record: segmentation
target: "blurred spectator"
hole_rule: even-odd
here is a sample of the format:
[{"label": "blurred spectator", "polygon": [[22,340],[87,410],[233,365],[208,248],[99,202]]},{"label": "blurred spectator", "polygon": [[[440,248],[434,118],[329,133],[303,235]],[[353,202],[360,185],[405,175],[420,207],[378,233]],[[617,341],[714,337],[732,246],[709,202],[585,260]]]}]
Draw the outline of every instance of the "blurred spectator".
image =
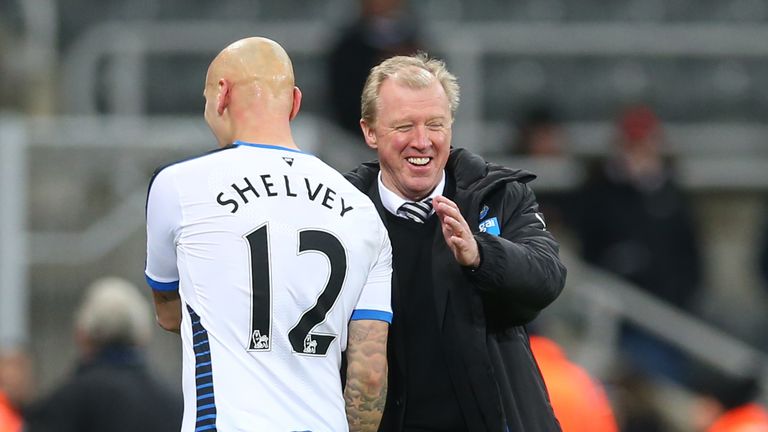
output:
[{"label": "blurred spectator", "polygon": [[[515,155],[539,159],[543,161],[564,158],[568,139],[561,115],[555,107],[546,103],[542,103],[529,108],[516,123],[516,133],[510,144],[511,153]],[[544,214],[548,228],[557,231],[562,225],[568,225],[573,212],[573,193],[569,190],[543,190],[536,193],[540,211]]]},{"label": "blurred spectator", "polygon": [[80,363],[73,376],[44,400],[29,409],[25,431],[79,432],[100,431],[121,432],[125,431],[162,432],[180,430],[182,410],[181,398],[170,393],[150,375],[145,358],[145,346],[150,336],[153,323],[150,306],[134,285],[117,278],[105,278],[96,282],[90,287],[76,316],[75,337],[80,355]]},{"label": "blurred spectator", "polygon": [[[686,195],[677,184],[673,167],[662,155],[663,136],[661,124],[654,112],[648,106],[632,106],[622,114],[617,124],[618,134],[614,153],[590,168],[588,178],[578,196],[578,202],[581,207],[577,229],[583,257],[587,262],[617,274],[657,297],[684,310],[690,310],[699,291],[701,264],[694,224]],[[644,370],[684,382],[685,360],[681,354],[667,345],[635,328],[626,327],[622,335],[622,347],[629,360]]]},{"label": "blurred spectator", "polygon": [[532,107],[526,111],[516,126],[517,133],[512,143],[512,149],[513,153],[525,156],[538,157],[557,157],[562,156],[565,150],[567,138],[559,112],[549,104],[541,104]]},{"label": "blurred spectator", "polygon": [[361,115],[361,101],[360,97],[366,79],[371,68],[386,58],[396,55],[409,55],[421,48],[416,21],[412,15],[406,13],[405,0],[360,0],[360,15],[352,24],[343,31],[329,53],[329,70],[330,98],[334,119],[339,126],[357,136],[361,133],[359,122]]},{"label": "blurred spectator", "polygon": [[768,413],[762,406],[752,403],[729,410],[723,413],[706,432],[753,432],[768,431]]},{"label": "blurred spectator", "polygon": [[16,409],[6,397],[2,391],[0,391],[0,432],[17,432],[21,431],[21,424],[22,424],[20,415]]},{"label": "blurred spectator", "polygon": [[584,258],[591,263],[620,275],[648,291],[678,307],[688,309],[699,290],[701,266],[697,239],[687,197],[677,184],[673,167],[661,154],[662,138],[661,126],[655,114],[648,107],[638,106],[627,110],[619,121],[616,152],[590,170],[589,177],[580,197],[584,205],[580,224],[580,237]]},{"label": "blurred spectator", "polygon": [[711,419],[703,429],[707,432],[747,432],[768,431],[768,410],[757,402],[760,391],[758,374],[747,374],[739,377],[721,374],[708,373],[706,378],[698,382],[700,391],[704,395],[704,399],[699,403],[710,412],[703,417]]},{"label": "blurred spectator", "polygon": [[0,432],[16,432],[21,430],[22,421],[21,412],[31,396],[31,371],[29,358],[23,350],[14,348],[2,348],[0,352]]},{"label": "blurred spectator", "polygon": [[611,385],[614,390],[614,401],[621,432],[668,432],[674,429],[671,422],[660,406],[659,397],[660,388],[644,374],[627,365],[622,365],[621,370],[611,379]]},{"label": "blurred spectator", "polygon": [[14,5],[17,2],[0,2],[0,111],[6,110],[19,109],[19,93],[18,86],[12,83],[18,83],[22,78],[18,72],[19,54],[21,38],[16,34],[18,30],[12,27],[9,20],[16,19]]},{"label": "blurred spectator", "polygon": [[531,335],[530,340],[531,348],[547,387],[552,405],[563,432],[617,432],[618,428],[610,403],[600,382],[594,379],[582,368],[568,359],[561,348],[553,341],[543,336]]},{"label": "blurred spectator", "polygon": [[[758,256],[758,268],[762,283],[768,293],[768,217],[764,217],[761,237],[759,245]],[[768,202],[763,204],[768,208]]]}]

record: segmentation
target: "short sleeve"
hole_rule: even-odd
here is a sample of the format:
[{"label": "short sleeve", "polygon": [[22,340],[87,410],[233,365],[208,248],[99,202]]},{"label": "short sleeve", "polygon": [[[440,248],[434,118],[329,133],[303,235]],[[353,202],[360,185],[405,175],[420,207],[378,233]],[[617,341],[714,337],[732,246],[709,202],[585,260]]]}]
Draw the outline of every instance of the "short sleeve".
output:
[{"label": "short sleeve", "polygon": [[176,241],[181,219],[181,213],[179,196],[174,184],[174,180],[170,169],[166,168],[156,173],[149,186],[146,209],[147,229],[147,252],[145,272],[146,281],[152,289],[160,291],[173,291],[178,290],[179,278],[176,257]]},{"label": "short sleeve", "polygon": [[380,223],[380,247],[377,259],[369,273],[368,277],[357,304],[351,318],[353,320],[377,320],[392,323],[391,293],[392,291],[392,250],[390,241],[384,225]]}]

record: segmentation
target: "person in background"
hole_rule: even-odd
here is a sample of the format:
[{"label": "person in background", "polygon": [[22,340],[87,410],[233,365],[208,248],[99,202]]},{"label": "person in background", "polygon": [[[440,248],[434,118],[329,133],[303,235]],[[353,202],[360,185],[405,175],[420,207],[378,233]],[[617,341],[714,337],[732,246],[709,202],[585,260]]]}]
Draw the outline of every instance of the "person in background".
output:
[{"label": "person in background", "polygon": [[530,345],[547,387],[555,414],[564,432],[618,432],[618,428],[611,404],[601,383],[589,375],[585,369],[569,360],[559,345],[551,339],[541,335],[531,335],[530,340]]},{"label": "person in background", "polygon": [[565,283],[566,270],[559,258],[557,240],[547,231],[529,183],[536,177],[532,174],[487,163],[465,149],[451,148],[452,126],[459,99],[459,83],[442,62],[422,53],[411,56],[394,56],[373,67],[362,92],[361,126],[366,144],[377,152],[379,161],[364,163],[346,177],[371,198],[387,227],[393,246],[393,310],[398,319],[393,322],[388,345],[389,393],[380,431],[559,431],[544,384],[529,347],[525,325],[558,297]]},{"label": "person in background", "polygon": [[418,24],[412,15],[406,13],[406,0],[360,0],[359,5],[360,9],[358,18],[346,28],[342,32],[331,48],[328,57],[328,73],[330,88],[330,100],[333,120],[344,130],[355,135],[359,132],[360,94],[371,67],[388,57],[413,53],[422,47],[418,30]]},{"label": "person in background", "polygon": [[9,399],[18,407],[24,407],[34,398],[34,379],[32,369],[32,361],[27,349],[21,346],[12,346],[7,348],[0,348],[0,391],[4,392]]},{"label": "person in background", "polygon": [[[620,276],[657,298],[685,311],[691,311],[700,289],[701,277],[701,260],[696,229],[688,197],[678,184],[674,167],[663,153],[664,136],[661,122],[653,111],[646,105],[634,105],[624,110],[617,123],[617,139],[610,155],[594,164],[589,171],[587,180],[579,192],[576,201],[580,208],[575,231],[581,246],[581,255],[586,262]],[[633,327],[627,326],[622,331],[622,346],[629,362],[647,373],[664,376],[680,382],[686,382],[686,360],[680,353],[659,340]]]},{"label": "person in background", "polygon": [[[508,152],[513,155],[542,161],[564,159],[568,144],[568,135],[560,112],[554,105],[543,102],[532,106],[523,112],[521,118],[514,121],[516,132],[509,145]],[[575,215],[573,200],[573,189],[553,190],[537,191],[536,195],[540,210],[545,215],[549,228],[556,233],[561,232],[561,228],[569,228]]]},{"label": "person in background", "polygon": [[558,157],[564,154],[567,144],[567,136],[560,113],[551,105],[543,103],[532,106],[525,111],[519,120],[515,120],[516,128],[516,133],[510,145],[511,152],[518,155],[534,157]]},{"label": "person in background", "polygon": [[616,145],[610,155],[593,166],[580,197],[583,204],[579,229],[583,255],[586,261],[621,276],[659,298],[684,310],[690,310],[700,289],[701,275],[701,262],[695,225],[687,194],[679,186],[675,169],[670,160],[663,154],[664,134],[661,122],[653,111],[646,105],[628,107],[618,120]]},{"label": "person in background", "polygon": [[87,291],[75,318],[75,339],[79,354],[78,366],[73,375],[44,399],[32,404],[25,414],[25,432],[126,432],[130,431],[161,432],[179,430],[181,425],[181,398],[170,391],[151,374],[147,363],[145,350],[151,334],[152,319],[151,308],[135,286],[122,279],[107,277],[94,282]]},{"label": "person in background", "polygon": [[[291,122],[298,115],[302,98],[289,56],[278,43],[263,37],[246,37],[227,46],[211,62],[204,82],[205,116],[220,149],[158,169],[150,184],[147,203],[147,254],[145,276],[153,291],[158,322],[164,329],[181,333],[183,351],[184,431],[346,431],[376,431],[386,398],[386,344],[391,312],[391,248],[387,233],[370,200],[346,181],[343,176],[315,156],[302,152],[294,141]],[[346,386],[343,390],[339,373],[344,354],[347,362]]]},{"label": "person in background", "polygon": [[736,376],[709,371],[699,375],[699,380],[696,385],[701,397],[697,408],[699,412],[698,421],[705,424],[699,426],[701,430],[708,432],[749,432],[768,431],[768,410],[758,401],[760,393],[759,372],[747,373],[740,376]]},{"label": "person in background", "polygon": [[[768,217],[764,217],[762,223],[760,238],[758,243],[757,260],[757,268],[760,279],[764,289],[768,294]],[[763,205],[768,209],[768,200]],[[768,340],[766,340],[766,346],[768,346]],[[768,215],[768,211],[763,213]]]},{"label": "person in background", "polygon": [[11,404],[11,403],[2,391],[0,391],[0,432],[20,432],[22,423],[21,416],[16,407]]},{"label": "person in background", "polygon": [[31,360],[25,349],[19,346],[10,345],[0,349],[0,432],[16,432],[21,430],[22,418],[22,413],[32,399],[33,386],[32,381]]}]

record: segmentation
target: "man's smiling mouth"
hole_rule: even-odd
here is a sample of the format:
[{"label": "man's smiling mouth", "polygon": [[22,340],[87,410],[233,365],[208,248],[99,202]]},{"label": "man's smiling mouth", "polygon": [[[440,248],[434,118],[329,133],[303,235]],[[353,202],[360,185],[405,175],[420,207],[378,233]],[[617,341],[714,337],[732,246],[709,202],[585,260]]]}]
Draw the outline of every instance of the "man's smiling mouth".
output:
[{"label": "man's smiling mouth", "polygon": [[429,163],[431,159],[432,158],[426,157],[410,157],[405,159],[411,164],[419,166],[423,166]]}]

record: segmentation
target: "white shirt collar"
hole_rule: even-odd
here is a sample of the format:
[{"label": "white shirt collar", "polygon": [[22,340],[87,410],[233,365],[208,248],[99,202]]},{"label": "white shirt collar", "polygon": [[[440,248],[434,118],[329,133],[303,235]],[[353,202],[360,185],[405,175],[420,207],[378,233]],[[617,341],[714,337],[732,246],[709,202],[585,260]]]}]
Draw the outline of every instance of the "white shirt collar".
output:
[{"label": "white shirt collar", "polygon": [[[378,189],[382,204],[386,210],[395,215],[400,217],[407,218],[398,212],[399,209],[404,203],[410,201],[401,197],[394,192],[388,189],[384,184],[382,180],[382,174],[380,170],[378,177]],[[438,195],[442,195],[445,187],[445,171],[443,170],[441,179],[430,195],[422,200],[429,198],[433,198]],[[434,213],[434,208],[430,214]]]}]

